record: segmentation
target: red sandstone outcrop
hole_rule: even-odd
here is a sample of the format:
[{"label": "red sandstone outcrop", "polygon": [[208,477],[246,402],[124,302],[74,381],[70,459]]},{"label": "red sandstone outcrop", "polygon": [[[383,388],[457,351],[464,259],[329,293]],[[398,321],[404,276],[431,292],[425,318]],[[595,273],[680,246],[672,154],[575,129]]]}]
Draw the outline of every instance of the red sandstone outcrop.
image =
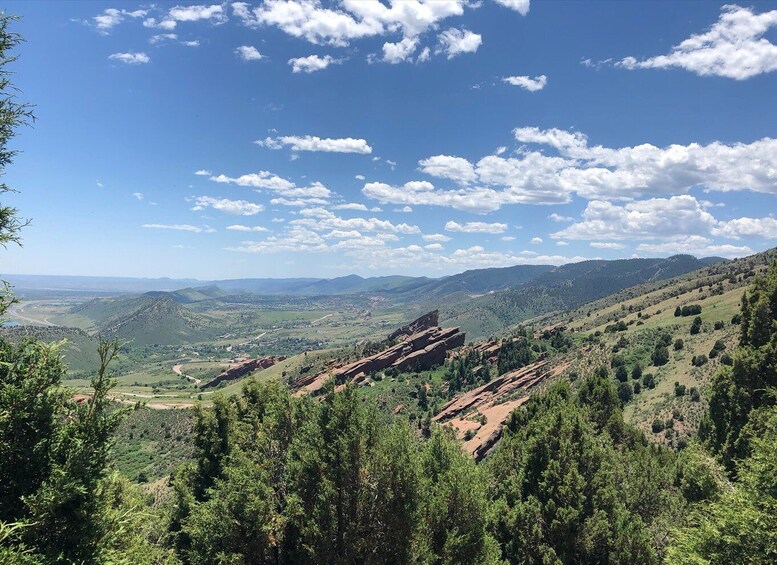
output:
[{"label": "red sandstone outcrop", "polygon": [[256,370],[265,369],[287,358],[283,356],[276,358],[271,356],[258,359],[249,359],[231,366],[218,375],[212,380],[202,386],[203,389],[217,386],[221,382],[234,380],[246,375]]},{"label": "red sandstone outcrop", "polygon": [[[407,336],[403,340],[381,352],[346,365],[314,375],[306,375],[293,382],[299,393],[304,391],[314,394],[319,392],[330,377],[334,378],[337,384],[352,382],[358,384],[365,381],[370,374],[390,368],[395,368],[401,371],[408,370],[423,370],[431,368],[444,362],[449,350],[464,345],[465,335],[457,328],[428,327]],[[401,329],[403,330],[420,327],[437,320],[437,312],[433,311]],[[393,332],[394,339],[406,334],[402,332]]]},{"label": "red sandstone outcrop", "polygon": [[440,412],[434,416],[433,421],[453,427],[462,440],[468,432],[473,435],[464,442],[464,449],[479,461],[487,455],[500,438],[504,424],[511,412],[528,400],[530,391],[538,385],[562,372],[567,366],[551,367],[547,360],[542,359],[530,365],[500,376],[486,384],[456,397],[443,406]]}]

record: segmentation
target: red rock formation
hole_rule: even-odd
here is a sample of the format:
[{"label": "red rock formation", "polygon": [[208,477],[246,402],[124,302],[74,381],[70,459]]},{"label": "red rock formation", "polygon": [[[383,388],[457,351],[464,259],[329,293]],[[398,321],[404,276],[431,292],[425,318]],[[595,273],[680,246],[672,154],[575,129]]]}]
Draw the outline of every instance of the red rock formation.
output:
[{"label": "red rock formation", "polygon": [[232,366],[225,370],[210,381],[202,385],[203,389],[217,386],[221,382],[234,380],[254,371],[261,369],[265,369],[287,358],[283,356],[276,358],[271,356],[259,359],[249,359]]},{"label": "red rock formation", "polygon": [[368,375],[389,368],[395,368],[401,370],[425,370],[445,362],[448,351],[464,344],[465,334],[459,332],[459,328],[447,328],[431,327],[408,336],[401,342],[381,352],[330,371],[326,371],[313,376],[307,375],[296,380],[294,384],[295,388],[314,394],[320,391],[329,378],[333,377],[338,384],[349,382],[361,383],[365,381]]},{"label": "red rock formation", "polygon": [[404,336],[407,337],[418,333],[424,330],[438,326],[439,314],[439,310],[434,310],[422,316],[410,323],[398,329],[388,336],[388,341],[392,342]]}]

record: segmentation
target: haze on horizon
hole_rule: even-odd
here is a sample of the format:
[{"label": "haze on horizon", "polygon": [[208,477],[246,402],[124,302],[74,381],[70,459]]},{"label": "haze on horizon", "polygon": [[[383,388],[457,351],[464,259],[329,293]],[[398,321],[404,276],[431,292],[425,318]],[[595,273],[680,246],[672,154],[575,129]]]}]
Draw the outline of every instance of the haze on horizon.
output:
[{"label": "haze on horizon", "polygon": [[680,253],[735,258],[773,247],[777,238],[774,197],[777,192],[777,115],[773,109],[777,65],[776,4],[571,2],[533,3],[523,0],[405,2],[269,0],[263,2],[194,5],[94,2],[9,2],[4,9],[23,17],[17,28],[27,41],[13,70],[24,99],[35,103],[38,122],[13,140],[20,152],[5,181],[20,191],[8,200],[33,222],[23,233],[24,248],[9,248],[0,270],[5,273],[191,278],[203,279],[417,275],[436,277],[472,269],[527,264],[560,264],[595,258],[664,257]]}]

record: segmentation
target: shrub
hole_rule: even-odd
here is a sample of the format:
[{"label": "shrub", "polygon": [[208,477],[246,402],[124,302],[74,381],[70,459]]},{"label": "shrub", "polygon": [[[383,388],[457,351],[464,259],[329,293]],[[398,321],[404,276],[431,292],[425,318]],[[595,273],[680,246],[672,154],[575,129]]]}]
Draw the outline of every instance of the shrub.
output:
[{"label": "shrub", "polygon": [[648,373],[643,376],[643,384],[646,388],[651,389],[655,388],[655,379],[653,374],[652,373]]},{"label": "shrub", "polygon": [[693,335],[699,334],[701,330],[702,325],[702,321],[700,317],[697,316],[694,320],[690,329],[690,334]]},{"label": "shrub", "polygon": [[641,379],[642,375],[642,370],[641,366],[638,364],[633,367],[633,368],[631,372],[631,377],[633,380],[637,380]]},{"label": "shrub", "polygon": [[679,338],[675,340],[673,347],[675,351],[678,351],[683,349],[684,347],[684,343],[682,339]]},{"label": "shrub", "polygon": [[625,403],[629,402],[633,397],[633,389],[630,383],[626,382],[621,382],[618,386],[618,395],[622,402]]},{"label": "shrub", "polygon": [[676,397],[681,397],[685,395],[686,393],[686,386],[677,382],[675,382],[674,387],[674,393]]},{"label": "shrub", "polygon": [[690,396],[690,399],[694,402],[698,402],[701,400],[700,395],[700,393],[697,387],[691,387],[689,392]]},{"label": "shrub", "polygon": [[654,419],[651,426],[652,432],[657,434],[658,433],[662,432],[664,429],[664,422],[657,418],[655,419]]},{"label": "shrub", "polygon": [[657,344],[655,348],[651,357],[652,361],[655,366],[662,366],[666,364],[669,360],[669,352],[667,347]]},{"label": "shrub", "polygon": [[628,372],[625,366],[623,365],[619,365],[615,373],[615,376],[618,381],[622,382],[622,383],[627,381],[628,379]]}]

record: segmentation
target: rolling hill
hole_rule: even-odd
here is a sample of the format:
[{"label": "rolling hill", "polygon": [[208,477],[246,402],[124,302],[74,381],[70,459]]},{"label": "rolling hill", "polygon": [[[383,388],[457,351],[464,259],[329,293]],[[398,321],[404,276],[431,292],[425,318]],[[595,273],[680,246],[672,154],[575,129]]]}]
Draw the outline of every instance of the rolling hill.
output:
[{"label": "rolling hill", "polygon": [[635,259],[608,261],[601,260],[587,261],[564,265],[546,270],[520,286],[515,286],[457,303],[442,306],[441,319],[448,325],[460,325],[471,339],[484,338],[532,317],[549,312],[570,309],[636,285],[672,278],[708,266],[710,261],[701,260],[689,255],[677,255],[664,259]]}]

